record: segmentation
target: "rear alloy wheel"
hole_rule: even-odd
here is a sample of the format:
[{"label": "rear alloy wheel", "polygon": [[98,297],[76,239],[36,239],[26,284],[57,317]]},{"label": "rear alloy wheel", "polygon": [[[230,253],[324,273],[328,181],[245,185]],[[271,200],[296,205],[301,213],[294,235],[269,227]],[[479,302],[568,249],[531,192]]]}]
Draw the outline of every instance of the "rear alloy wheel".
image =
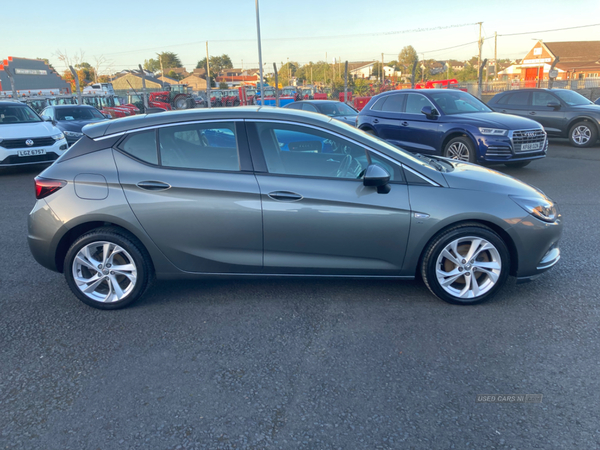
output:
[{"label": "rear alloy wheel", "polygon": [[475,151],[472,142],[468,138],[464,137],[458,137],[450,140],[447,144],[444,150],[444,156],[448,158],[460,161],[467,162],[475,163]]},{"label": "rear alloy wheel", "polygon": [[141,244],[118,232],[111,228],[101,228],[86,234],[75,241],[67,253],[65,260],[65,277],[69,286],[74,294],[82,301],[90,306],[101,309],[116,309],[126,306],[139,298],[145,291],[149,284],[151,277],[151,267],[149,261],[149,257]]},{"label": "rear alloy wheel", "polygon": [[592,145],[596,142],[597,138],[597,131],[595,127],[591,124],[587,122],[578,122],[572,126],[569,132],[569,139],[572,146],[579,147],[588,147]]},{"label": "rear alloy wheel", "polygon": [[423,279],[432,293],[441,299],[449,303],[463,305],[480,303],[492,297],[507,279],[510,268],[510,258],[506,245],[498,235],[486,227],[476,224],[465,224],[448,230],[432,241],[425,251],[421,269]]}]

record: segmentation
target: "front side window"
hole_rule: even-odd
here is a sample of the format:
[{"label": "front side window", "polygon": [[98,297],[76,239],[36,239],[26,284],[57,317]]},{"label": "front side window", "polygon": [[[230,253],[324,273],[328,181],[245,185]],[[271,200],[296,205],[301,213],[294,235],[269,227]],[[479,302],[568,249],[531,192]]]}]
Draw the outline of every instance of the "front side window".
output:
[{"label": "front side window", "polygon": [[404,178],[402,174],[402,169],[399,163],[393,162],[388,159],[376,154],[372,152],[368,152],[372,163],[377,164],[384,168],[390,175],[390,181],[397,182],[403,182]]},{"label": "front side window", "polygon": [[420,94],[408,94],[406,102],[405,112],[408,114],[421,114],[421,111],[424,106],[428,106],[434,108],[433,104],[424,96]]},{"label": "front side window", "polygon": [[159,144],[162,165],[168,167],[214,170],[239,171],[239,160],[235,128],[235,123],[227,122],[220,123],[203,123],[159,128]]},{"label": "front side window", "polygon": [[544,91],[534,91],[532,94],[532,105],[534,106],[547,107],[548,103],[558,103],[557,99],[551,94]]},{"label": "front side window", "polygon": [[157,148],[156,141],[156,130],[148,130],[150,131],[139,132],[128,137],[119,147],[123,151],[142,161],[152,164],[158,164]]},{"label": "front side window", "polygon": [[491,112],[491,109],[478,99],[470,94],[456,90],[447,90],[447,91],[430,94],[443,113],[447,115],[480,112]]},{"label": "front side window", "polygon": [[16,123],[28,123],[41,122],[40,118],[29,106],[16,104],[14,105],[6,105],[0,106],[0,125]]},{"label": "front side window", "polygon": [[285,175],[296,175],[312,177],[354,179],[360,179],[368,164],[366,153],[364,148],[329,133],[311,128],[295,125],[271,123],[257,123],[256,128],[269,173]]}]

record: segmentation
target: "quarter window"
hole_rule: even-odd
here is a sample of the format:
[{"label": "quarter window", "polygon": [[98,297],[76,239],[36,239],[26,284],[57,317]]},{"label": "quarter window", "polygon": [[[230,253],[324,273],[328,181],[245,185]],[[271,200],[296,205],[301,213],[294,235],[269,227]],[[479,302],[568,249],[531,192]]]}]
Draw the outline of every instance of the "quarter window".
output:
[{"label": "quarter window", "polygon": [[128,137],[120,147],[125,152],[145,162],[153,164],[158,164],[157,148],[156,143],[156,134],[155,130],[151,130],[134,134]]},{"label": "quarter window", "polygon": [[403,182],[402,169],[400,165],[389,160],[372,152],[369,152],[371,163],[379,165],[387,170],[390,175],[390,181],[399,182]]},{"label": "quarter window", "polygon": [[286,124],[264,123],[255,123],[268,171],[273,174],[294,175],[328,178],[361,179],[368,162],[365,150],[361,147],[336,136],[325,132],[306,127]]},{"label": "quarter window", "polygon": [[239,171],[239,160],[234,123],[206,123],[159,128],[159,139],[161,160],[162,166],[195,169]]}]

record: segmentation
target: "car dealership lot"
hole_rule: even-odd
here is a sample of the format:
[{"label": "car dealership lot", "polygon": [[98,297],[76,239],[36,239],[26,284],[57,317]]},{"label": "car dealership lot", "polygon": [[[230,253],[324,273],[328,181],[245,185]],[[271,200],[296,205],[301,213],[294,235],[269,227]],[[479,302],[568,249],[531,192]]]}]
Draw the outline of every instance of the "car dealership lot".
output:
[{"label": "car dealership lot", "polygon": [[[516,286],[512,282],[487,304],[471,307],[454,307],[434,298],[420,282],[340,280],[229,280],[157,283],[145,297],[125,310],[105,312],[86,307],[72,295],[61,275],[43,269],[31,258],[26,241],[26,217],[34,203],[33,178],[41,168],[13,168],[0,171],[0,220],[0,344],[0,448],[155,448],[159,449],[300,448],[384,449],[389,448],[594,448],[600,445],[598,418],[600,399],[599,278],[600,146],[575,150],[564,140],[552,140],[548,157],[521,169],[499,169],[536,186],[557,201],[565,222],[559,265],[533,283]],[[541,404],[476,404],[477,394],[543,394]]]}]

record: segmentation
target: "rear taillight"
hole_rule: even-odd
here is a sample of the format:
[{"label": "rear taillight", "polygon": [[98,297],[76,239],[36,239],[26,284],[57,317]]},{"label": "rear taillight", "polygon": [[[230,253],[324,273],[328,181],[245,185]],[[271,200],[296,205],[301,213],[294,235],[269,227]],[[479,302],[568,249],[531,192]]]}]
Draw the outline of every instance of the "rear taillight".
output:
[{"label": "rear taillight", "polygon": [[48,196],[57,191],[66,185],[67,183],[66,181],[62,180],[47,179],[39,177],[36,177],[35,180],[36,199],[42,199]]}]

